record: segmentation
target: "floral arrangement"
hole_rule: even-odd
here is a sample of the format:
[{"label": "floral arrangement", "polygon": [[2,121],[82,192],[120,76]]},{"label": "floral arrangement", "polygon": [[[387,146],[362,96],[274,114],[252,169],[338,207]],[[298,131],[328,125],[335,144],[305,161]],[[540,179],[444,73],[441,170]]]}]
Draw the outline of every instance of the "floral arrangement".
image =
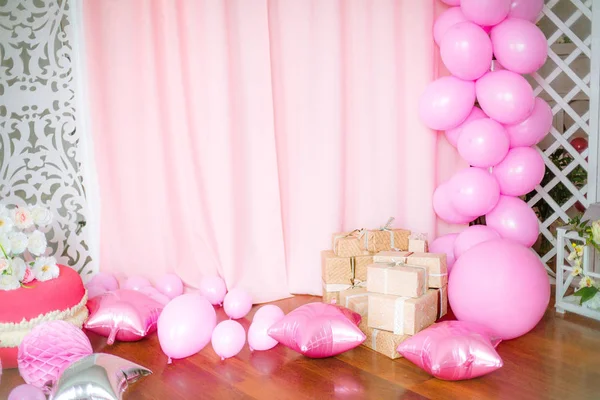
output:
[{"label": "floral arrangement", "polygon": [[581,221],[581,217],[579,216],[569,221],[574,230],[585,240],[585,244],[580,244],[572,243],[573,251],[569,254],[568,259],[574,263],[574,267],[571,273],[574,277],[580,276],[579,288],[574,294],[574,296],[580,297],[580,304],[586,303],[589,307],[600,309],[600,282],[596,282],[591,276],[586,275],[583,269],[583,252],[586,245],[595,247],[596,251],[600,251],[600,220],[595,221],[590,224],[590,221]]},{"label": "floral arrangement", "polygon": [[59,277],[60,272],[54,257],[45,256],[47,245],[45,234],[38,229],[49,225],[52,221],[54,215],[46,208],[38,205],[31,207],[15,207],[10,209],[0,203],[0,290],[14,290],[25,286],[35,279],[39,281],[45,281]]}]

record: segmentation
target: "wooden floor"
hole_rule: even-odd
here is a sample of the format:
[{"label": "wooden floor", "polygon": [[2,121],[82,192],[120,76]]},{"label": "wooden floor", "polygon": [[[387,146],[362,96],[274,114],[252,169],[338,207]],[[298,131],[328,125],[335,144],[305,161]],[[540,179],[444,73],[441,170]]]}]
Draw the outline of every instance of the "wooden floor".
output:
[{"label": "wooden floor", "polygon": [[[550,308],[536,329],[524,337],[500,344],[498,351],[505,362],[502,369],[483,378],[460,382],[445,382],[430,377],[405,359],[391,360],[362,346],[332,359],[310,360],[279,345],[270,351],[250,353],[247,347],[236,357],[222,362],[209,345],[198,354],[184,360],[177,360],[171,365],[166,365],[166,358],[161,352],[156,335],[137,343],[119,343],[106,347],[104,338],[89,334],[95,351],[116,354],[152,369],[153,374],[132,385],[125,393],[124,399],[152,399],[161,400],[192,399],[324,399],[332,398],[381,399],[559,399],[600,399],[600,323],[570,314],[562,316]],[[11,389],[22,382],[17,370],[5,370],[0,387],[0,399],[6,399]],[[299,296],[276,303],[287,312],[306,302],[321,300],[315,297]],[[248,327],[251,316],[242,322]],[[219,310],[220,320],[225,318],[223,311]]]}]

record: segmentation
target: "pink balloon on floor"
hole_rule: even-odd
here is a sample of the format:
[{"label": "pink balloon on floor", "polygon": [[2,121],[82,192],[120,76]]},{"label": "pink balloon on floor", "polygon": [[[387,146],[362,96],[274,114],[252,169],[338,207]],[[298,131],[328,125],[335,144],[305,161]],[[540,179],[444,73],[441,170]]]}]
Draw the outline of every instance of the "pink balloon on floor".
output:
[{"label": "pink balloon on floor", "polygon": [[123,285],[123,289],[136,290],[140,290],[140,289],[145,287],[152,286],[148,279],[145,278],[140,276],[132,276],[128,278],[127,278]]},{"label": "pink balloon on floor", "polygon": [[525,246],[530,247],[535,243],[539,235],[539,226],[538,219],[534,211],[521,199],[514,197],[501,195],[496,207],[486,215],[486,224],[498,232],[502,238],[511,239]]},{"label": "pink balloon on floor", "polygon": [[171,299],[162,293],[160,292],[155,288],[151,286],[140,288],[139,292],[146,294],[148,297],[158,302],[164,306],[165,305],[169,303]]},{"label": "pink balloon on floor", "polygon": [[88,299],[91,299],[100,295],[107,292],[108,291],[105,287],[100,285],[101,284],[92,284],[90,283],[86,285],[86,288],[88,292]]},{"label": "pink balloon on floor", "polygon": [[465,216],[457,212],[453,206],[451,200],[451,190],[449,181],[444,183],[440,184],[434,192],[432,201],[434,210],[437,216],[448,223],[455,224],[466,224],[477,218],[475,217]]},{"label": "pink balloon on floor", "polygon": [[268,335],[268,331],[273,324],[275,324],[267,320],[254,320],[250,326],[248,333],[248,343],[251,351],[263,351],[268,350],[276,346],[278,343],[277,341]]},{"label": "pink balloon on floor", "polygon": [[548,50],[548,43],[541,29],[532,22],[523,19],[509,18],[504,21],[493,28],[491,32],[491,41],[493,45],[495,57],[504,67],[514,72],[521,74],[529,74],[534,72],[543,66],[547,58]]},{"label": "pink balloon on floor", "polygon": [[549,132],[551,128],[553,120],[553,113],[551,108],[545,101],[536,96],[533,110],[530,116],[520,123],[513,125],[506,125],[505,128],[510,140],[510,144],[512,148],[517,147],[528,147],[538,144]]},{"label": "pink balloon on floor", "polygon": [[245,317],[248,313],[252,307],[252,299],[250,295],[244,289],[238,288],[234,288],[226,294],[223,305],[225,313],[232,319],[239,319]]},{"label": "pink balloon on floor", "polygon": [[447,257],[447,264],[448,274],[449,274],[455,262],[454,249],[454,245],[455,241],[458,236],[457,232],[441,236],[437,238],[429,244],[429,252],[432,253],[439,253],[437,254],[445,253]]},{"label": "pink balloon on floor", "polygon": [[458,259],[468,250],[478,244],[487,241],[500,238],[500,235],[494,229],[484,225],[474,225],[467,228],[459,234],[455,241],[453,250],[455,258]]},{"label": "pink balloon on floor", "polygon": [[509,139],[504,128],[500,123],[488,118],[473,121],[465,125],[459,138],[457,146],[460,156],[472,166],[484,168],[493,166],[501,162],[507,154],[509,149]]},{"label": "pink balloon on floor", "polygon": [[477,99],[483,111],[491,118],[503,124],[516,124],[520,123],[530,116],[533,110],[535,102],[532,88],[525,78],[518,74],[507,70],[501,70],[499,71],[489,72],[476,82]]},{"label": "pink balloon on floor", "polygon": [[216,276],[206,276],[201,280],[199,290],[201,294],[205,297],[214,305],[222,305],[227,291],[226,285],[224,280],[220,277],[215,275]]},{"label": "pink balloon on floor", "polygon": [[506,18],[510,10],[511,0],[462,0],[460,6],[466,18],[482,26],[492,26],[497,24]]},{"label": "pink balloon on floor", "polygon": [[256,313],[254,314],[253,321],[261,321],[276,322],[285,316],[285,314],[282,309],[275,305],[264,305],[258,309]]},{"label": "pink balloon on floor", "polygon": [[492,175],[479,168],[470,167],[457,172],[452,179],[450,183],[450,194],[451,204],[458,213],[462,215],[469,215],[473,217],[478,217],[487,213],[495,207],[498,201],[500,194],[498,183]]},{"label": "pink balloon on floor", "polygon": [[88,283],[88,285],[96,285],[104,288],[108,291],[115,290],[119,288],[118,280],[116,279],[114,275],[104,272],[98,272]]},{"label": "pink balloon on floor", "polygon": [[165,274],[156,281],[155,288],[162,293],[171,299],[172,299],[182,294],[184,289],[182,280],[175,274]]},{"label": "pink balloon on floor", "polygon": [[479,78],[489,71],[493,56],[491,40],[486,32],[479,26],[471,22],[461,22],[450,27],[445,33],[440,44],[440,53],[442,60],[450,73],[459,78],[465,80],[475,80]]},{"label": "pink balloon on floor", "polygon": [[512,0],[508,17],[511,18],[519,18],[527,20],[533,22],[535,22],[542,11],[544,4],[544,0]]},{"label": "pink balloon on floor", "polygon": [[233,357],[241,351],[246,342],[246,333],[243,327],[239,322],[231,320],[224,320],[216,326],[213,332],[211,341],[213,349],[221,358],[222,360]]},{"label": "pink balloon on floor", "polygon": [[462,255],[456,262],[449,280],[448,293],[451,307],[458,320],[480,323],[498,334],[502,339],[507,340],[521,336],[533,329],[543,316],[550,299],[550,283],[544,267],[538,256],[530,249],[513,241],[504,239],[496,239],[479,244]]},{"label": "pink balloon on floor", "polygon": [[459,7],[451,7],[438,16],[435,21],[433,30],[434,40],[439,46],[447,30],[457,23],[468,22],[467,18],[464,15]]},{"label": "pink balloon on floor", "polygon": [[10,392],[8,396],[8,400],[46,400],[46,396],[42,390],[32,385],[27,384],[23,384],[16,387]]},{"label": "pink balloon on floor", "polygon": [[456,147],[457,147],[459,138],[464,128],[469,122],[485,118],[487,118],[486,114],[478,107],[474,106],[469,114],[465,120],[465,121],[455,128],[447,130],[445,132],[446,137],[449,143]]},{"label": "pink balloon on floor", "polygon": [[537,185],[541,183],[545,173],[545,164],[542,157],[536,149],[529,147],[519,147],[510,150],[503,161],[493,168],[493,174],[498,182],[501,194],[513,196],[522,196],[534,190]]},{"label": "pink balloon on floor", "polygon": [[460,5],[460,0],[440,0],[444,3],[451,6],[456,6]]},{"label": "pink balloon on floor", "polygon": [[424,124],[430,128],[436,130],[445,130],[454,128],[462,123],[467,117],[471,111],[475,100],[475,84],[452,76],[447,76],[438,79],[432,82],[426,87],[425,91],[421,96],[419,104],[419,115]]}]

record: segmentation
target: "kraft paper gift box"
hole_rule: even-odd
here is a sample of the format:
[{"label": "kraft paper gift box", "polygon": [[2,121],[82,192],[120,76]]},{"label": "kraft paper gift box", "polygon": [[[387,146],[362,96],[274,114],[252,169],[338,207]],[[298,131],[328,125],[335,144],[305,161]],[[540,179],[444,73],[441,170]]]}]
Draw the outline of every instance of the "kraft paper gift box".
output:
[{"label": "kraft paper gift box", "polygon": [[339,292],[339,300],[338,304],[347,308],[361,315],[364,321],[366,319],[368,310],[368,299],[370,294],[365,287],[355,287]]},{"label": "kraft paper gift box", "polygon": [[363,248],[364,248],[371,252],[389,251],[395,249],[402,251],[408,250],[410,230],[401,229],[388,229],[370,230],[366,231],[366,237],[364,241]]},{"label": "kraft paper gift box", "polygon": [[409,237],[408,252],[427,252],[428,250],[427,235],[420,233],[411,233]]},{"label": "kraft paper gift box", "polygon": [[391,332],[375,329],[368,326],[367,322],[364,318],[359,327],[366,335],[366,339],[362,344],[362,345],[388,357],[392,359],[395,359],[403,357],[397,352],[398,345],[412,336],[403,334],[397,335]]},{"label": "kraft paper gift box", "polygon": [[428,274],[428,283],[430,288],[440,288],[446,286],[448,281],[446,254],[417,252],[409,255],[408,254],[406,263],[411,265],[420,266],[427,268]]},{"label": "kraft paper gift box", "polygon": [[428,285],[428,277],[426,268],[409,264],[383,263],[377,263],[367,266],[367,290],[370,292],[400,296],[411,297],[420,297],[427,291]]},{"label": "kraft paper gift box", "polygon": [[340,301],[338,292],[360,284],[364,285],[367,277],[367,266],[373,263],[373,258],[371,254],[363,251],[364,255],[353,257],[337,257],[331,250],[327,250],[321,252],[322,262],[323,300],[325,302],[329,303],[333,300]]},{"label": "kraft paper gift box", "polygon": [[362,255],[364,250],[362,246],[361,240],[363,240],[362,231],[358,230],[351,231],[353,232],[348,232],[334,233],[332,236],[332,247],[334,254],[340,257],[352,257]]},{"label": "kraft paper gift box", "polygon": [[418,298],[413,298],[373,293],[369,294],[368,317],[368,327],[391,332],[395,334],[404,334],[413,335],[421,331],[431,325],[436,321],[438,313],[438,300],[439,294],[437,290],[428,290],[424,295]]},{"label": "kraft paper gift box", "polygon": [[435,291],[438,300],[437,311],[437,320],[447,314],[448,304],[448,298],[447,285],[441,288],[429,289],[429,291]]},{"label": "kraft paper gift box", "polygon": [[406,251],[383,251],[374,255],[373,258],[374,263],[401,263],[406,264],[408,256],[413,253]]}]

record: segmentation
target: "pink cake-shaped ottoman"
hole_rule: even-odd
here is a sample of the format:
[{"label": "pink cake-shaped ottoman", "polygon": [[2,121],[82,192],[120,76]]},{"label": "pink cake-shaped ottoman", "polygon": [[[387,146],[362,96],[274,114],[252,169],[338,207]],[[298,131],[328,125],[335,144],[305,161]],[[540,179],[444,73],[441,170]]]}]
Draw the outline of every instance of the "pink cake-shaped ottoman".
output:
[{"label": "pink cake-shaped ottoman", "polygon": [[16,368],[18,347],[25,335],[30,332],[32,328],[44,322],[55,320],[63,320],[81,328],[88,316],[88,311],[86,307],[87,294],[82,281],[78,273],[69,267],[59,265],[60,277],[43,282],[33,281],[27,284],[28,288],[23,288],[7,291],[0,291],[0,359],[4,368]]}]

